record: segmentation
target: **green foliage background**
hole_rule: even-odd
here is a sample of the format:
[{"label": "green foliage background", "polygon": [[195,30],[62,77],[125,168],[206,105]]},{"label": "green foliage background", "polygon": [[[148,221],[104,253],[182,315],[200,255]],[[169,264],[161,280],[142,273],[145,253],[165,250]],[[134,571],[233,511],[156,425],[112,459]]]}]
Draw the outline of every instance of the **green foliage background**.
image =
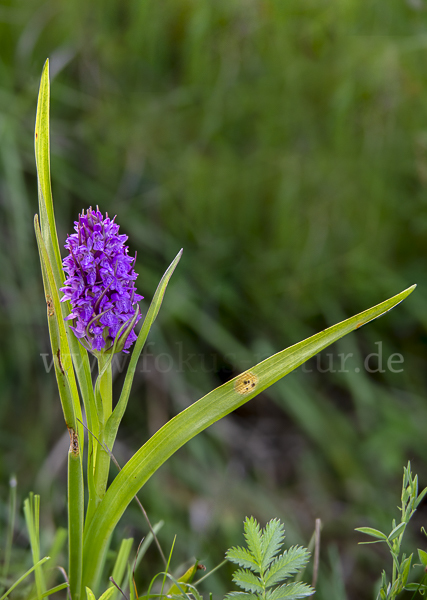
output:
[{"label": "green foliage background", "polygon": [[[422,0],[361,3],[354,0],[127,0],[46,0],[3,0],[0,6],[0,328],[0,533],[5,530],[8,476],[16,472],[21,500],[29,489],[41,494],[45,537],[64,521],[66,439],[53,373],[46,374],[41,354],[49,352],[44,301],[31,218],[37,209],[33,133],[38,83],[45,57],[50,57],[52,80],[52,178],[60,243],[69,232],[79,210],[93,204],[117,217],[133,251],[138,250],[139,288],[149,301],[164,270],[182,246],[185,253],[171,283],[139,374],[115,454],[121,463],[173,414],[228,378],[268,355],[417,283],[420,287],[400,308],[341,341],[324,354],[189,444],[150,482],[141,498],[153,521],[166,520],[160,537],[166,546],[177,532],[176,561],[195,555],[210,568],[222,559],[226,547],[240,543],[243,517],[253,514],[263,523],[276,515],[285,523],[289,543],[308,543],[317,516],[324,522],[318,598],[372,598],[371,585],[383,564],[380,550],[357,546],[356,525],[387,527],[397,505],[402,467],[410,459],[425,486],[427,404],[425,389],[426,332],[427,134],[427,4]],[[143,536],[147,528],[136,508],[124,518],[125,535]],[[368,373],[363,366],[366,356],[381,349],[385,372]],[[207,586],[218,595],[229,590],[230,577],[225,571]],[[404,356],[403,371],[395,374],[385,367],[393,352]],[[142,579],[159,566],[155,550],[140,568]],[[16,570],[25,540],[23,532],[17,535]],[[340,353],[353,354],[346,362],[347,372],[340,372]],[[117,390],[122,380],[121,365],[116,365]]]}]

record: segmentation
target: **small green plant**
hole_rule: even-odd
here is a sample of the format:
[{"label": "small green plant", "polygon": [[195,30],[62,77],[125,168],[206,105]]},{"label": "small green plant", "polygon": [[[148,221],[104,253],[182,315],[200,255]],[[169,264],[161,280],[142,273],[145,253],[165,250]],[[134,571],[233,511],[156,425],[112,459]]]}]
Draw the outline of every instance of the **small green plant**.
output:
[{"label": "small green plant", "polygon": [[[401,552],[402,540],[409,522],[427,492],[427,487],[418,495],[418,476],[412,477],[410,461],[408,466],[404,468],[401,502],[401,519],[399,524],[393,519],[391,532],[387,535],[381,531],[368,527],[357,528],[356,530],[372,537],[376,541],[360,542],[363,544],[386,543],[390,551],[392,559],[392,572],[391,581],[388,581],[386,571],[382,572],[381,587],[377,596],[377,600],[393,600],[404,590],[415,592],[414,596],[418,593],[425,595],[427,590],[426,573],[419,583],[408,583],[408,577],[410,572],[413,554],[408,556]],[[427,566],[427,552],[418,549],[418,555],[425,572]]]},{"label": "small green plant", "polygon": [[301,582],[283,583],[286,579],[302,570],[306,565],[310,556],[309,551],[303,547],[294,546],[280,554],[284,538],[284,527],[279,519],[273,519],[268,522],[264,529],[261,529],[255,518],[246,518],[244,525],[245,537],[247,544],[247,548],[233,547],[226,552],[226,559],[242,567],[234,573],[233,580],[245,592],[230,592],[225,599],[258,600],[279,600],[284,599],[291,600],[311,596],[315,591],[311,586]]}]

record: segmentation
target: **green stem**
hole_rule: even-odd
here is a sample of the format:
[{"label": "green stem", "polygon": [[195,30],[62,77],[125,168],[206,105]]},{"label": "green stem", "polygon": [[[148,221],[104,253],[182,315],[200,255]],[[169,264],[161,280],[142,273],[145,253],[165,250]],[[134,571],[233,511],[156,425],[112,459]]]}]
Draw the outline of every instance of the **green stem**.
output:
[{"label": "green stem", "polygon": [[98,354],[98,371],[100,375],[106,366],[105,372],[101,376],[99,380],[99,387],[102,399],[103,413],[103,423],[106,423],[112,412],[112,374],[111,359],[110,355]]},{"label": "green stem", "polygon": [[[112,377],[111,356],[100,354],[98,357],[98,367],[100,376],[96,385],[95,396],[99,394],[101,400],[101,404],[98,416],[99,418],[99,431],[98,440],[102,445],[105,441],[105,425],[109,418],[112,412]],[[98,445],[96,455],[96,460],[94,477],[96,498],[95,509],[105,495],[108,479],[110,463],[110,455],[95,441]]]},{"label": "green stem", "polygon": [[85,523],[85,534],[91,522],[97,507],[105,494],[108,478],[110,462],[109,454],[103,450],[102,446],[105,442],[105,424],[112,412],[112,380],[111,355],[98,354],[98,378],[95,385],[93,409],[91,412],[91,423],[96,426],[88,432],[89,441],[88,474],[88,480],[89,498]]},{"label": "green stem", "polygon": [[70,431],[71,442],[68,457],[68,519],[69,541],[69,572],[70,592],[72,600],[79,600],[82,576],[83,558],[83,532],[84,510],[84,488],[82,464],[78,438],[75,432]]}]

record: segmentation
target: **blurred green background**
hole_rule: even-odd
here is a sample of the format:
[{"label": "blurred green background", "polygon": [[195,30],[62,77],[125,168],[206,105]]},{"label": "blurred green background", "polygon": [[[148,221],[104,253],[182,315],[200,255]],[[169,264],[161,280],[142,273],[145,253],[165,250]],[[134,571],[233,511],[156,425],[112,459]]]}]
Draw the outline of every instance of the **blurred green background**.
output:
[{"label": "blurred green background", "polygon": [[[388,558],[379,546],[357,546],[356,526],[390,527],[390,519],[397,516],[403,465],[410,459],[423,484],[427,485],[426,304],[427,164],[427,7],[426,1],[286,0],[2,0],[0,4],[0,303],[0,539],[5,535],[9,476],[17,474],[19,506],[29,489],[42,494],[43,532],[47,544],[56,526],[65,524],[65,459],[68,445],[53,373],[45,373],[50,361],[44,302],[32,221],[37,205],[33,133],[39,77],[46,57],[51,60],[52,178],[59,236],[62,244],[80,209],[96,205],[114,215],[129,238],[130,251],[138,251],[139,290],[149,303],[160,277],[181,246],[185,253],[170,285],[141,364],[115,453],[122,463],[171,416],[213,388],[263,358],[418,282],[418,290],[392,313],[349,336],[190,443],[162,468],[139,495],[153,521],[166,520],[159,539],[168,548],[176,533],[175,565],[195,555],[210,569],[221,561],[227,546],[242,543],[242,520],[251,513],[263,523],[275,516],[284,521],[290,543],[308,544],[317,516],[323,524],[318,598],[332,600],[374,598],[373,587]],[[136,506],[128,511],[116,536],[142,537],[148,530]],[[14,570],[22,574],[27,540],[20,515],[17,524]],[[153,548],[139,569],[140,590],[161,565]],[[218,598],[231,588],[229,571],[225,568],[205,585]],[[412,528],[413,542],[425,549],[419,526],[427,525],[426,510],[420,509]],[[404,360],[390,370],[387,360],[397,352]],[[119,391],[124,363],[116,363],[116,386]],[[351,354],[342,370],[340,354]]]}]

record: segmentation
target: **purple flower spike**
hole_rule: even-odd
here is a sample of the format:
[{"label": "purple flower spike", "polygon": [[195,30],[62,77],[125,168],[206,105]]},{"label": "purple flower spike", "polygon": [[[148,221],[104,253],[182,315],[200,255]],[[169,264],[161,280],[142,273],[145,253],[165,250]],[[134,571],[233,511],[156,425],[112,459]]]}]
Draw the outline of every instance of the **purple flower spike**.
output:
[{"label": "purple flower spike", "polygon": [[120,337],[115,351],[123,349],[126,353],[137,337],[134,332],[134,327],[141,317],[137,303],[144,297],[136,293],[135,282],[137,275],[133,268],[136,257],[128,256],[128,247],[124,245],[128,236],[119,234],[119,225],[106,214],[105,220],[97,207],[96,212],[90,208],[81,214],[74,228],[76,232],[68,237],[65,246],[69,254],[63,261],[63,267],[68,276],[63,287],[64,296],[61,301],[70,300],[72,311],[66,320],[73,321],[71,328],[83,346],[92,352],[105,352],[110,351],[120,331]]}]

